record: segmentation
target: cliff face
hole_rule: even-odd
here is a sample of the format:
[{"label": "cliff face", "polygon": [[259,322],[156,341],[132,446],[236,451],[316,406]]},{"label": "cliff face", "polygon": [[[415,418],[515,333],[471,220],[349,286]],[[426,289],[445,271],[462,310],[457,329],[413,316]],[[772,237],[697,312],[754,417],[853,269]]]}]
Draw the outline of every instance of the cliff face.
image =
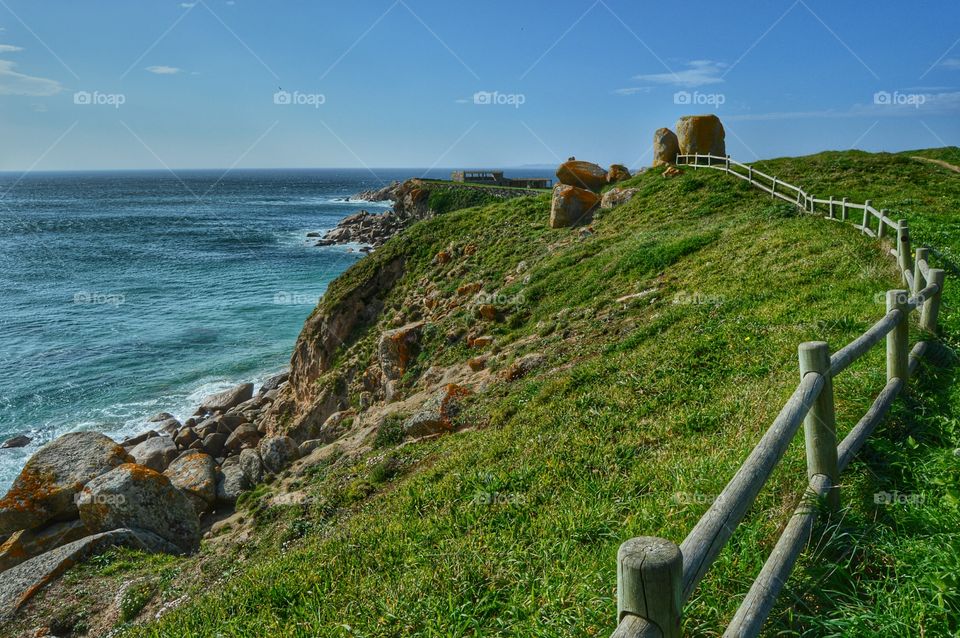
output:
[{"label": "cliff face", "polygon": [[324,299],[308,320],[297,340],[291,360],[290,382],[268,416],[267,429],[272,432],[283,432],[300,439],[311,438],[330,415],[346,406],[348,386],[357,373],[356,367],[347,362],[337,370],[337,376],[326,378],[338,356],[349,348],[363,330],[375,324],[383,309],[383,299],[404,273],[404,260],[402,256],[375,256],[370,257],[333,283]]}]

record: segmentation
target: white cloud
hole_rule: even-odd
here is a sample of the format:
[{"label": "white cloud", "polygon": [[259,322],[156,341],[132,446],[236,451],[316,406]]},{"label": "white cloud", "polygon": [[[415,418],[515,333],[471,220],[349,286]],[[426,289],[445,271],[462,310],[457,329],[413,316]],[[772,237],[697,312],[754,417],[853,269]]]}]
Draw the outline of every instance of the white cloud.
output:
[{"label": "white cloud", "polygon": [[946,58],[941,64],[942,67],[953,70],[960,70],[960,58]]},{"label": "white cloud", "polygon": [[23,48],[18,46],[6,44],[0,44],[0,53],[18,52],[23,50]]},{"label": "white cloud", "polygon": [[194,2],[181,2],[179,6],[182,8],[193,8],[198,3]]},{"label": "white cloud", "polygon": [[839,110],[833,109],[802,111],[791,111],[741,114],[724,116],[724,121],[766,121],[820,118],[840,118],[863,117],[877,118],[890,117],[916,117],[936,115],[960,115],[960,90],[936,93],[914,94],[922,97],[922,102],[917,101],[898,103],[874,103],[856,104],[846,109]]},{"label": "white cloud", "polygon": [[633,95],[640,93],[650,93],[653,87],[627,87],[613,90],[613,94],[626,96]]},{"label": "white cloud", "polygon": [[47,96],[55,95],[64,89],[58,81],[26,75],[14,70],[15,63],[5,60],[0,60],[0,95]]},{"label": "white cloud", "polygon": [[182,72],[182,69],[175,67],[163,65],[156,65],[145,68],[151,73],[162,75],[174,75]]},{"label": "white cloud", "polygon": [[662,85],[669,85],[687,88],[693,88],[709,84],[720,83],[724,81],[721,75],[728,65],[724,63],[708,60],[693,60],[686,64],[687,68],[681,71],[637,75],[632,79]]}]

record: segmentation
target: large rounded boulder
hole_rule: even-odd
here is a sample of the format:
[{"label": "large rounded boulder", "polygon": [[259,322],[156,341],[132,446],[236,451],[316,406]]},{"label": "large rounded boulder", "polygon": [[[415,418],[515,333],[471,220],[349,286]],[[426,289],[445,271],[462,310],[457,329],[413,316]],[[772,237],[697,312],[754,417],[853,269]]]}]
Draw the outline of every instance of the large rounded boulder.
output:
[{"label": "large rounded boulder", "polygon": [[589,190],[568,185],[560,184],[554,188],[551,208],[550,223],[551,228],[559,228],[571,226],[588,222],[591,218],[591,214],[601,201],[600,196]]},{"label": "large rounded boulder", "polygon": [[607,171],[598,165],[586,161],[570,160],[560,165],[556,173],[561,184],[575,187],[595,192],[599,192],[607,183]]},{"label": "large rounded boulder", "polygon": [[280,472],[298,458],[299,450],[295,441],[291,438],[287,436],[268,436],[259,442],[259,454],[262,460],[262,463],[266,470],[275,474]]},{"label": "large rounded boulder", "polygon": [[0,536],[24,529],[33,529],[49,521],[74,519],[77,514],[75,496],[87,482],[133,459],[123,447],[104,435],[94,432],[76,432],[64,435],[45,445],[31,457],[4,498],[0,502]]},{"label": "large rounded boulder", "polygon": [[632,176],[629,170],[626,166],[619,164],[612,164],[607,173],[607,183],[612,184],[629,179]]},{"label": "large rounded boulder", "polygon": [[199,451],[192,451],[183,454],[171,463],[164,473],[169,478],[172,485],[181,491],[190,499],[198,516],[210,511],[215,503],[217,478],[215,461],[210,455]]},{"label": "large rounded boulder", "polygon": [[92,480],[84,486],[77,500],[81,520],[92,533],[102,532],[120,528],[142,529],[157,535],[175,546],[183,553],[190,553],[198,548],[201,535],[198,517],[189,498],[172,484],[168,477],[141,465],[126,463]]},{"label": "large rounded boulder", "polygon": [[659,128],[654,132],[653,149],[653,166],[668,165],[672,165],[676,163],[677,156],[680,150],[679,141],[677,135],[668,128]]},{"label": "large rounded boulder", "polygon": [[697,115],[681,117],[677,122],[676,131],[681,154],[710,154],[722,157],[726,156],[725,143],[725,131],[719,118],[715,115]]}]

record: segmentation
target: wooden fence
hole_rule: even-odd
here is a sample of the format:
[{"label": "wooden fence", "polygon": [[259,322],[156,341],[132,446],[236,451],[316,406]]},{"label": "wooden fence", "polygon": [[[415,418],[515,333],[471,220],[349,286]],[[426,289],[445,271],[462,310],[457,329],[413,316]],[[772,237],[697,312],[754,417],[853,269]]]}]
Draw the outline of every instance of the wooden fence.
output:
[{"label": "wooden fence", "polygon": [[[757,636],[813,529],[820,501],[831,509],[840,507],[839,476],[884,416],[913,373],[929,345],[922,340],[909,350],[909,322],[912,311],[920,309],[920,330],[936,334],[944,271],[928,265],[928,248],[919,248],[912,255],[908,225],[904,220],[892,221],[883,210],[874,209],[869,200],[861,204],[842,199],[819,199],[794,186],[747,165],[713,155],[679,155],[677,164],[721,170],[809,213],[823,212],[825,218],[845,222],[852,211],[863,211],[862,222],[855,227],[868,236],[883,238],[888,230],[896,245],[890,252],[896,258],[905,288],[886,292],[886,314],[859,337],[831,355],[826,342],[808,342],[799,345],[799,384],[777,417],[728,484],[680,545],[653,536],[630,539],[619,547],[617,573],[618,624],[613,638],[679,638],[683,607],[740,523],[803,423],[806,447],[808,489],[724,634],[725,638]],[[836,438],[833,379],[885,337],[887,383],[870,408],[838,446]]]}]

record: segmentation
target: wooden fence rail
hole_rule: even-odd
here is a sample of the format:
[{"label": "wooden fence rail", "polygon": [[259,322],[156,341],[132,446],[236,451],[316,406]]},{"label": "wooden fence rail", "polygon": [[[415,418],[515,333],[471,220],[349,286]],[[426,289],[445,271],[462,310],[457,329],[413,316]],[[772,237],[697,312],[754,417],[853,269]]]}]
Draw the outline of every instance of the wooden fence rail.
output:
[{"label": "wooden fence rail", "polygon": [[[733,477],[679,546],[658,537],[641,537],[628,540],[619,548],[617,573],[618,625],[613,638],[679,638],[683,607],[739,525],[803,423],[806,448],[808,486],[800,503],[723,635],[727,638],[757,637],[810,536],[822,501],[830,510],[840,507],[839,476],[881,421],[917,367],[929,344],[922,340],[909,350],[909,322],[912,311],[919,310],[921,331],[935,335],[945,271],[929,266],[929,249],[921,247],[911,254],[909,228],[904,220],[895,221],[868,200],[861,204],[844,199],[814,197],[800,188],[728,157],[695,154],[678,156],[678,164],[724,171],[812,215],[821,207],[824,218],[840,222],[850,221],[850,211],[862,211],[862,221],[853,226],[870,237],[894,239],[892,252],[906,288],[886,291],[886,314],[860,336],[831,355],[826,342],[803,342],[798,349],[800,382],[772,424]],[[838,445],[836,438],[833,379],[885,338],[887,383],[863,417]]]}]

